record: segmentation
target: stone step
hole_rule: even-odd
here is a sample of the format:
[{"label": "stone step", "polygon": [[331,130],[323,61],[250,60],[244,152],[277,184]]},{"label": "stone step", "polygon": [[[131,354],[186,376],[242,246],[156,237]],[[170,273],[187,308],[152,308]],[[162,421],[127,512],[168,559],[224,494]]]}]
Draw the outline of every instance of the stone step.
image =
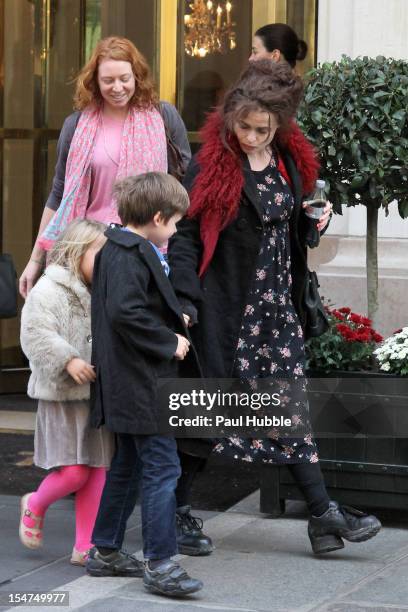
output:
[{"label": "stone step", "polygon": [[11,433],[32,434],[35,429],[36,412],[30,411],[20,411],[0,409],[0,433]]}]

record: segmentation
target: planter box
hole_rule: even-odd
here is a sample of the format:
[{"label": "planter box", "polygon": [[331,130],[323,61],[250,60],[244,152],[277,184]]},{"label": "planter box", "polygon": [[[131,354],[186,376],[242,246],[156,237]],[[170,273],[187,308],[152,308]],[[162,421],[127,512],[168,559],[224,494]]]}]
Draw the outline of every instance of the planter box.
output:
[{"label": "planter box", "polygon": [[[382,375],[345,373],[341,379],[328,378],[311,381],[310,404],[313,424],[316,432],[321,465],[329,495],[341,503],[362,507],[404,509],[408,508],[408,379],[398,378]],[[303,500],[303,496],[285,466],[280,467],[265,465],[261,467],[260,478],[261,497],[260,510],[273,516],[282,515],[286,499]],[[330,435],[330,426],[335,435]]]}]

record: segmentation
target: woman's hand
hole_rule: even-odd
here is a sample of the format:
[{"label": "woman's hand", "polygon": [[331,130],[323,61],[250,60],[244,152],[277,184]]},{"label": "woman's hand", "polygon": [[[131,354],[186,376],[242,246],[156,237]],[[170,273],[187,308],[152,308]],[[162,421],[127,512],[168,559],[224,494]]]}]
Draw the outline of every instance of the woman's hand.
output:
[{"label": "woman's hand", "polygon": [[23,272],[19,280],[19,291],[21,296],[25,299],[32,288],[38,279],[41,274],[43,263],[39,260],[30,259]]},{"label": "woman's hand", "polygon": [[191,317],[188,315],[184,313],[182,314],[186,327],[191,327],[192,325],[191,321]]},{"label": "woman's hand", "polygon": [[65,367],[67,371],[76,383],[80,385],[85,383],[92,382],[96,379],[95,371],[93,366],[85,361],[79,358],[72,358]]},{"label": "woman's hand", "polygon": [[[332,210],[333,206],[331,202],[329,201],[328,200],[323,210],[323,213],[318,220],[316,227],[320,233],[325,227],[326,227],[332,215]],[[302,205],[302,206],[305,210],[309,205],[307,201],[305,201]]]},{"label": "woman's hand", "polygon": [[188,352],[190,344],[188,340],[183,336],[179,334],[176,334],[178,341],[177,347],[176,351],[174,355],[176,359],[181,360],[183,360],[186,356]]}]

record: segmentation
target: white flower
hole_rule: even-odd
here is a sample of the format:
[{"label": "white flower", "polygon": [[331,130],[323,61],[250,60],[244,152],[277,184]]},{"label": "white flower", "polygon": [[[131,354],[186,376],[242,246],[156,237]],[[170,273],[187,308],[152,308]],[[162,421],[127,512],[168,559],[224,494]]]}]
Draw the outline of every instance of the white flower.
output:
[{"label": "white flower", "polygon": [[381,365],[380,369],[384,371],[389,371],[390,369],[390,363],[388,362],[386,362]]}]

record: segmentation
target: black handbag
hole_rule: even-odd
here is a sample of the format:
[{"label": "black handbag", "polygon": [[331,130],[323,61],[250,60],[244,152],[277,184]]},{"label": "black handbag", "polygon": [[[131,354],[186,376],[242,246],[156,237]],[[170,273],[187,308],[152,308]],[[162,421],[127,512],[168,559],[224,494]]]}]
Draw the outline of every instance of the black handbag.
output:
[{"label": "black handbag", "polygon": [[306,339],[319,336],[326,332],[329,328],[329,323],[327,315],[318,291],[320,285],[319,284],[317,275],[315,271],[311,271],[307,269],[306,279],[306,283],[303,300],[303,304],[305,315],[305,337]]},{"label": "black handbag", "polygon": [[17,294],[16,273],[14,265],[10,254],[0,254],[0,318],[11,318],[17,316]]},{"label": "black handbag", "polygon": [[185,168],[182,156],[180,151],[178,147],[172,138],[168,127],[166,123],[166,120],[161,103],[159,106],[159,111],[161,114],[163,120],[167,145],[168,173],[173,176],[178,180],[182,182],[185,172]]}]

